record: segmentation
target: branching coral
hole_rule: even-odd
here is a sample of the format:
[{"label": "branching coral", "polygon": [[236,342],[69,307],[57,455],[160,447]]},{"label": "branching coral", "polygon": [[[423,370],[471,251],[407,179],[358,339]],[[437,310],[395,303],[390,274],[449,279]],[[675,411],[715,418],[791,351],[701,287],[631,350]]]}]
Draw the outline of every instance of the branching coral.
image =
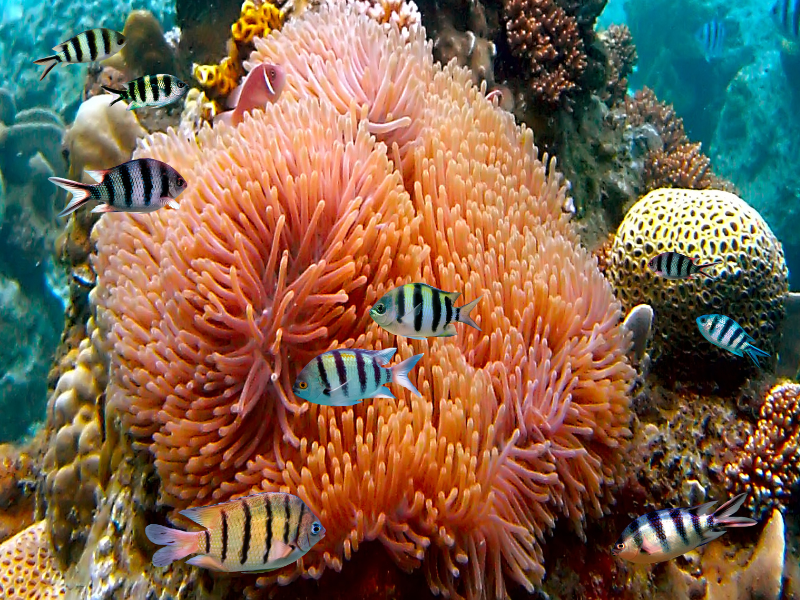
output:
[{"label": "branching coral", "polygon": [[[561,212],[566,190],[553,165],[538,161],[530,130],[517,128],[512,116],[489,103],[464,68],[433,66],[430,46],[419,31],[402,34],[335,4],[259,42],[252,61],[286,57],[287,86],[280,100],[248,115],[238,127],[203,128],[195,142],[173,133],[148,137],[137,154],[162,159],[179,169],[190,184],[179,210],[104,219],[98,226],[97,288],[92,296],[112,361],[109,404],[122,412],[125,431],[155,455],[163,502],[180,509],[258,490],[283,489],[299,495],[324,521],[328,535],[295,565],[260,579],[257,587],[340,569],[364,541],[379,540],[403,569],[423,568],[433,592],[474,600],[504,598],[508,580],[531,590],[544,574],[541,542],[559,515],[568,516],[580,533],[586,515],[601,515],[608,505],[608,484],[615,479],[628,432],[627,390],[634,373],[623,357],[629,344],[611,291]],[[399,358],[425,353],[413,378],[422,396],[405,394],[344,409],[300,403],[287,392],[296,373],[315,355],[331,346],[398,347]],[[484,299],[473,313],[483,332],[461,330],[455,338],[408,343],[384,332],[368,318],[367,308],[392,286],[419,280]]]},{"label": "branching coral", "polygon": [[608,64],[607,83],[604,93],[605,101],[608,106],[613,106],[626,98],[628,86],[628,80],[638,59],[638,55],[629,28],[625,25],[611,25],[608,29],[598,33],[598,39],[606,47]]},{"label": "branching coral", "polygon": [[773,507],[780,508],[787,506],[793,495],[800,493],[800,385],[793,383],[783,383],[772,388],[762,405],[756,431],[749,437],[744,447],[733,461],[725,466],[726,485],[736,493],[747,492],[748,508],[763,514]]},{"label": "branching coral", "polygon": [[557,105],[570,93],[578,88],[578,83],[587,65],[583,42],[575,18],[568,14],[552,0],[505,0],[507,38],[512,51],[527,67],[523,76],[528,79],[535,98],[547,104]]}]

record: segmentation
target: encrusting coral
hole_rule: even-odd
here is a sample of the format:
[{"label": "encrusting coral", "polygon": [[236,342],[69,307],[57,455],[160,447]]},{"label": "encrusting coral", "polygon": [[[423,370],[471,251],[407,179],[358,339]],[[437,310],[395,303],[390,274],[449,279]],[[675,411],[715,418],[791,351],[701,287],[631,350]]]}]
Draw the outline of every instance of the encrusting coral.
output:
[{"label": "encrusting coral", "polygon": [[[327,536],[295,565],[260,579],[259,586],[340,569],[362,542],[378,539],[403,569],[423,567],[432,591],[475,599],[505,597],[506,578],[531,590],[544,574],[540,543],[559,515],[566,515],[580,532],[586,516],[603,514],[628,434],[627,390],[634,373],[624,357],[629,344],[612,291],[579,243],[562,210],[566,190],[552,166],[537,160],[530,131],[516,127],[512,116],[490,104],[464,68],[435,66],[423,32],[391,30],[343,5],[331,5],[257,42],[249,67],[261,60],[281,63],[287,71],[281,100],[249,115],[239,127],[204,127],[194,141],[172,132],[147,137],[136,154],[170,162],[190,183],[179,210],[101,220],[97,228],[97,288],[91,293],[111,363],[108,403],[123,415],[124,430],[154,455],[162,502],[179,510],[256,491],[283,489],[299,495],[326,524]],[[398,348],[399,357],[425,353],[414,378],[422,397],[405,394],[340,410],[297,401],[289,391],[296,373],[318,352],[339,347]],[[418,280],[462,292],[464,298],[484,297],[474,314],[484,333],[462,331],[452,339],[408,343],[390,336],[371,321],[366,309],[392,286]]]},{"label": "encrusting coral", "polygon": [[725,466],[726,485],[736,493],[747,492],[747,508],[762,515],[771,508],[785,508],[793,497],[800,493],[800,384],[786,382],[775,386],[770,391],[761,407],[757,427],[733,461]]},{"label": "encrusting coral", "polygon": [[59,569],[57,561],[49,549],[46,521],[39,521],[0,545],[0,597],[11,600],[52,600],[65,598],[67,591],[63,575]]},{"label": "encrusting coral", "polygon": [[[753,208],[731,193],[715,190],[658,189],[648,194],[630,209],[617,230],[606,274],[626,309],[641,303],[651,304],[656,314],[654,339],[659,356],[654,358],[674,370],[674,376],[715,380],[721,385],[736,385],[749,370],[748,359],[738,357],[703,340],[695,320],[701,314],[724,313],[740,324],[755,340],[756,346],[773,355],[784,314],[783,303],[788,290],[787,271],[781,246],[766,223]],[[711,278],[700,277],[677,281],[668,280],[655,274],[648,266],[648,261],[657,254],[668,251],[679,252],[701,263],[719,259],[723,263],[709,272]],[[732,360],[738,366],[731,371]]]}]

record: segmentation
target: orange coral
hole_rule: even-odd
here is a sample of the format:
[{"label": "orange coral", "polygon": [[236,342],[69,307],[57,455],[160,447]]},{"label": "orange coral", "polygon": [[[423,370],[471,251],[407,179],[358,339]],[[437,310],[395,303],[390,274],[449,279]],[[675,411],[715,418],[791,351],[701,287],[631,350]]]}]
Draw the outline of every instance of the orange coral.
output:
[{"label": "orange coral", "polygon": [[[561,212],[566,189],[553,167],[538,160],[530,131],[516,126],[511,115],[492,106],[462,67],[436,67],[421,31],[385,33],[381,25],[336,4],[293,24],[258,45],[253,61],[284,56],[288,82],[280,101],[250,114],[239,127],[203,128],[195,142],[173,133],[148,137],[137,155],[158,157],[178,168],[191,184],[179,210],[104,219],[98,227],[98,286],[92,297],[112,350],[109,402],[123,412],[125,429],[156,456],[163,501],[180,509],[257,490],[285,490],[299,495],[324,522],[328,535],[296,564],[258,580],[261,586],[340,569],[365,540],[380,540],[397,563],[407,569],[423,567],[432,591],[455,597],[502,599],[509,579],[531,590],[544,574],[540,543],[559,515],[567,515],[580,531],[586,514],[601,515],[628,433],[627,394],[633,372],[623,357],[628,344],[611,291]],[[299,402],[285,392],[306,360],[331,346],[398,347],[399,358],[425,353],[413,379],[423,396],[405,394],[340,409]],[[408,342],[385,333],[368,318],[367,308],[390,288],[415,279],[484,299],[473,313],[484,332],[461,330],[455,338]],[[332,56],[339,57],[338,76],[324,78]]]},{"label": "orange coral", "polygon": [[251,0],[246,0],[242,5],[240,18],[231,26],[232,38],[238,44],[250,44],[255,37],[264,37],[274,30],[280,29],[283,23],[283,16],[280,10],[269,2],[262,2],[258,6]]},{"label": "orange coral", "polygon": [[578,83],[587,65],[583,42],[576,19],[568,14],[552,0],[505,0],[506,26],[508,40],[512,52],[524,62],[526,67],[523,76],[528,81],[536,99],[547,104],[558,104],[569,94],[578,89]]},{"label": "orange coral", "polygon": [[765,399],[760,411],[760,417],[756,429],[733,461],[725,466],[726,483],[728,488],[736,492],[746,492],[748,496],[748,507],[760,514],[766,513],[771,507],[784,508],[793,496],[800,494],[800,384],[786,382],[774,386]]},{"label": "orange coral", "polygon": [[59,570],[56,560],[50,551],[45,521],[39,521],[0,545],[0,597],[5,599],[24,600],[52,600],[65,597],[67,592],[63,576]]}]

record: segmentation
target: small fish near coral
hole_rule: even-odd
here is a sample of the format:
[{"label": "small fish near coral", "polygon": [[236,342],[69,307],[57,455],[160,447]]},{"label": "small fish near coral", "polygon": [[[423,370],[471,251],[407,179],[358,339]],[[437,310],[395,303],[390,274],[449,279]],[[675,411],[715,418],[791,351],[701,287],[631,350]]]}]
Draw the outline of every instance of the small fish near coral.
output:
[{"label": "small fish near coral", "polygon": [[120,51],[124,45],[126,40],[123,34],[113,30],[102,28],[96,28],[87,30],[52,48],[56,54],[32,61],[36,64],[46,65],[46,69],[40,78],[41,82],[53,67],[62,62],[75,64],[102,60],[111,57]]},{"label": "small fish near coral", "polygon": [[695,38],[707,62],[720,58],[724,54],[725,35],[726,31],[724,21],[713,19],[700,27],[695,34]]},{"label": "small fish near coral", "polygon": [[648,266],[657,274],[667,279],[674,280],[692,278],[700,274],[712,279],[714,277],[707,273],[705,269],[721,264],[723,260],[716,260],[706,264],[696,265],[693,259],[677,252],[664,252],[654,257],[648,262]]},{"label": "small fish near coral", "polygon": [[709,342],[734,354],[741,357],[745,354],[760,368],[758,357],[770,357],[768,353],[754,346],[754,339],[744,331],[741,326],[728,316],[717,314],[701,315],[696,319],[700,332]]},{"label": "small fish near coral", "polygon": [[109,104],[112,105],[123,100],[129,103],[128,110],[146,107],[162,107],[177,101],[184,97],[189,89],[186,83],[169,74],[159,74],[140,77],[125,84],[124,89],[116,89],[105,86],[101,86],[105,91],[119,95]]},{"label": "small fish near coral", "polygon": [[415,355],[392,367],[385,367],[396,352],[396,347],[382,350],[362,350],[358,349],[332,350],[319,355],[305,366],[298,376],[293,387],[293,392],[297,397],[317,404],[331,406],[350,406],[358,403],[367,398],[396,398],[385,385],[389,383],[399,384],[419,396],[419,392],[408,378],[408,374],[423,355]]},{"label": "small fish near coral", "polygon": [[50,181],[73,194],[73,198],[58,216],[67,216],[92,200],[100,202],[91,212],[98,213],[121,212],[151,212],[167,205],[177,209],[179,205],[175,199],[187,188],[187,182],[174,168],[158,160],[146,158],[132,160],[107,170],[86,170],[88,174],[100,183],[94,184],[86,184],[56,177],[49,177]]},{"label": "small fish near coral", "polygon": [[277,102],[285,85],[285,70],[276,64],[262,63],[253,68],[245,78],[244,82],[232,91],[228,98],[226,103],[228,107],[234,109],[217,115],[214,119],[214,124],[222,122],[235,126],[242,122],[244,114],[258,108],[263,108],[268,103]]},{"label": "small fish near coral", "polygon": [[373,307],[369,312],[373,320],[388,332],[414,339],[425,339],[429,337],[450,337],[456,335],[455,323],[460,322],[471,326],[481,332],[479,327],[468,314],[482,298],[480,297],[461,307],[454,307],[454,303],[461,294],[460,292],[446,292],[423,283],[414,283],[400,286],[386,293]]},{"label": "small fish near coral", "polygon": [[771,10],[771,16],[777,27],[780,34],[790,41],[800,41],[800,0],[777,0]]},{"label": "small fish near coral", "polygon": [[618,541],[612,549],[612,554],[619,557],[638,564],[649,564],[666,561],[686,553],[723,535],[728,527],[747,527],[755,525],[759,522],[749,518],[732,516],[743,504],[746,494],[742,493],[731,499],[711,514],[711,510],[717,502],[713,501],[696,507],[658,510],[639,517],[627,526]]},{"label": "small fish near coral", "polygon": [[152,564],[157,567],[164,567],[191,554],[198,554],[187,561],[190,565],[222,572],[257,572],[277,569],[296,561],[304,555],[325,536],[326,531],[319,520],[299,497],[287,493],[269,492],[248,496],[220,504],[183,510],[179,513],[204,527],[203,531],[188,532],[154,524],[148,525],[144,530],[150,542],[166,546],[153,553]]}]

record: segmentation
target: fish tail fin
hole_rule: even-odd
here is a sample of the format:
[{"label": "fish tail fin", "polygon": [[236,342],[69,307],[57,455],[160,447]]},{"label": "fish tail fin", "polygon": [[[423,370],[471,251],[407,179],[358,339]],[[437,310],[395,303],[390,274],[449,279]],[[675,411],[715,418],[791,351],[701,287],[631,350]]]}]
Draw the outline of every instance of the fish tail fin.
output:
[{"label": "fish tail fin", "polygon": [[91,196],[91,189],[92,185],[85,184],[57,177],[50,177],[49,180],[58,186],[72,193],[73,197],[65,208],[59,213],[58,217],[63,217],[68,215],[75,211],[88,202]]},{"label": "fish tail fin", "polygon": [[737,512],[744,502],[746,494],[742,493],[729,500],[718,508],[713,514],[715,526],[734,527],[746,527],[754,525],[759,521],[744,517],[733,517],[732,515]]},{"label": "fish tail fin", "polygon": [[744,348],[744,352],[755,364],[759,368],[761,368],[759,362],[758,357],[769,357],[770,354],[756,347],[751,343],[747,343],[749,344]]},{"label": "fish tail fin", "polygon": [[52,69],[52,68],[62,61],[57,55],[52,55],[44,58],[34,60],[33,63],[41,65],[48,65],[40,78],[41,82],[45,77]]},{"label": "fish tail fin", "polygon": [[457,307],[456,309],[455,321],[457,321],[471,326],[481,332],[480,328],[468,314],[477,304],[482,298],[482,296],[461,307]]},{"label": "fish tail fin", "polygon": [[706,264],[701,265],[697,265],[698,272],[708,278],[714,278],[714,276],[706,272],[706,269],[719,265],[723,263],[722,259],[716,260]]},{"label": "fish tail fin", "polygon": [[199,537],[204,532],[188,532],[170,528],[160,525],[151,524],[144,529],[148,539],[155,544],[167,546],[155,552],[152,559],[153,565],[157,567],[165,567],[174,561],[195,553],[199,551]]},{"label": "fish tail fin", "polygon": [[119,95],[108,105],[112,106],[116,103],[124,99],[126,95],[126,90],[118,90],[107,86],[101,85],[101,88],[110,93],[117,94]]},{"label": "fish tail fin", "polygon": [[412,384],[408,378],[409,373],[424,354],[417,354],[405,360],[391,368],[392,374],[392,382],[401,385],[415,394],[421,396],[416,387]]}]

